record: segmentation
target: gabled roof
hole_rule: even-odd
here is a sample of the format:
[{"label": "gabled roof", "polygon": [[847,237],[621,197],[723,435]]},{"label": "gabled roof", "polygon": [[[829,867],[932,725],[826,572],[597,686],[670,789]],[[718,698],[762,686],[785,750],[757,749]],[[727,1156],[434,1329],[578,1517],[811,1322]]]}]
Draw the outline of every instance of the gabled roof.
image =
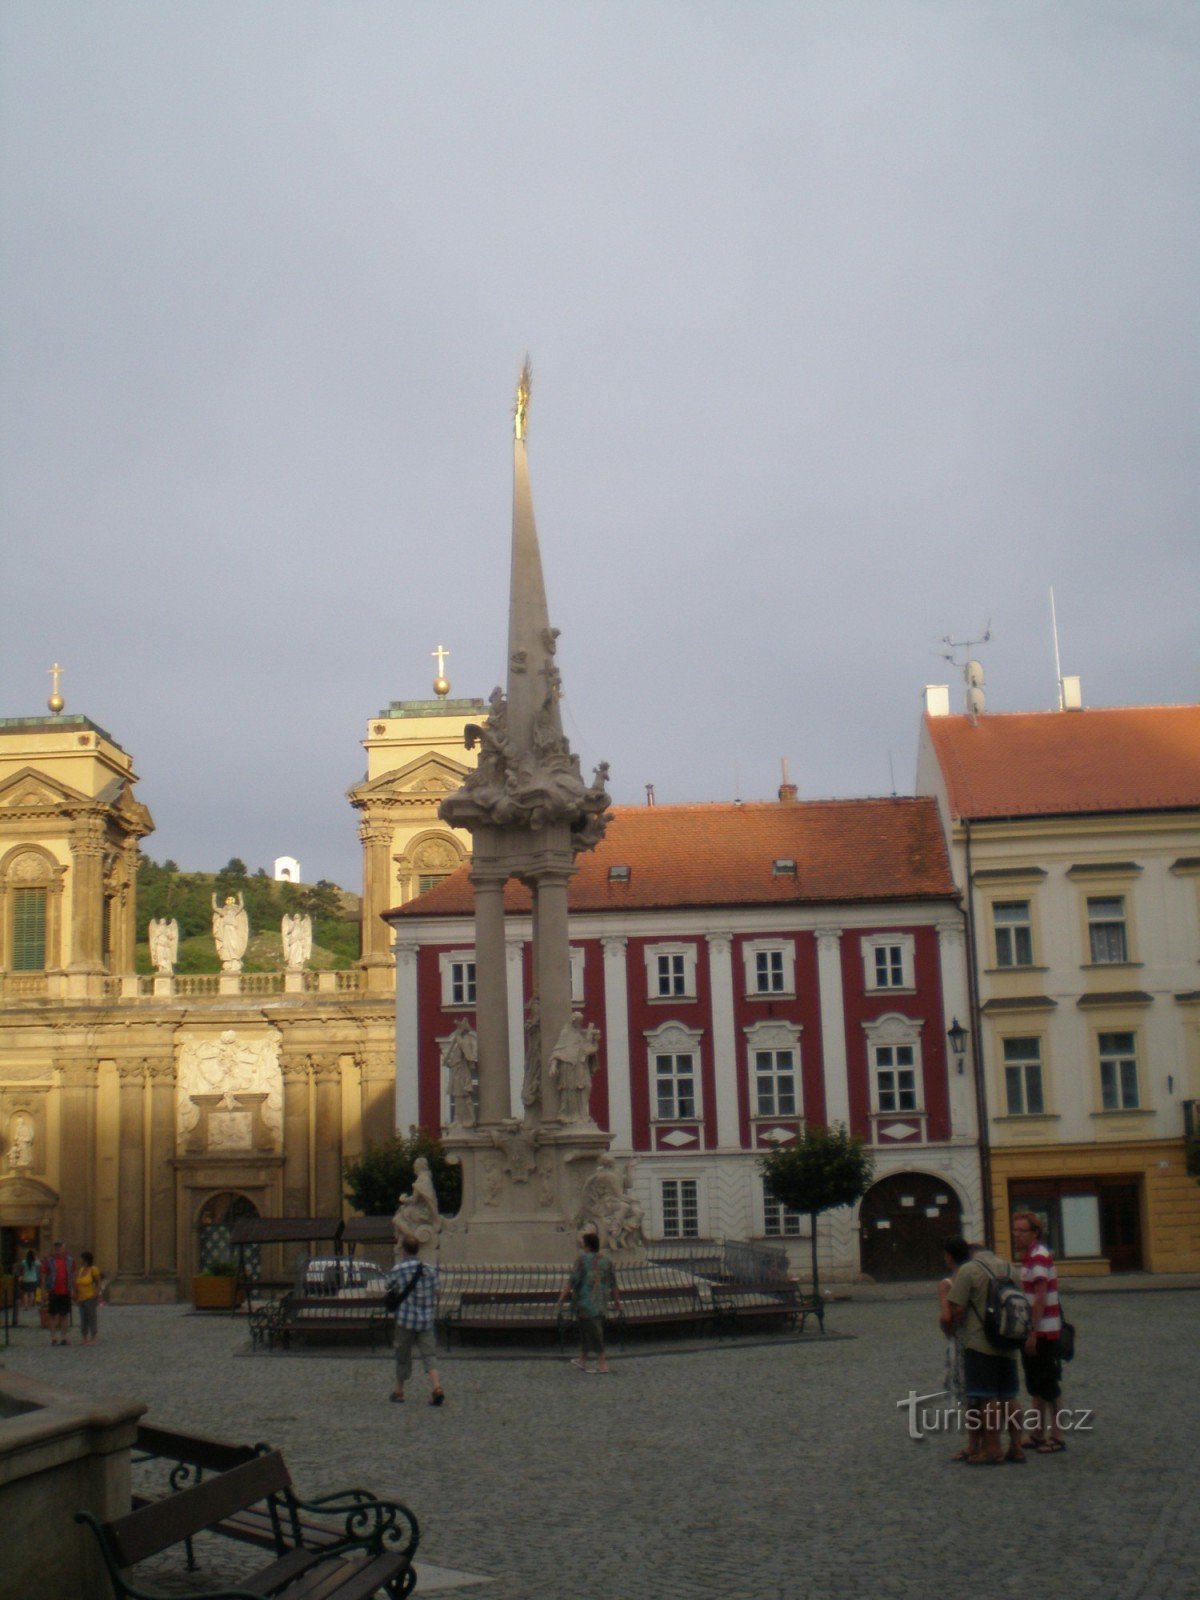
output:
[{"label": "gabled roof", "polygon": [[[715,804],[614,808],[605,838],[595,850],[578,856],[579,871],[568,888],[570,912],[691,907],[779,905],[947,899],[956,897],[935,803],[930,799],[890,798],[789,803]],[[448,879],[387,916],[403,919],[467,914],[473,910],[473,894],[465,866]],[[505,886],[505,910],[528,911],[529,893],[513,880]],[[775,872],[775,861],[795,861],[795,874]],[[628,868],[628,880],[611,880],[610,868]]]},{"label": "gabled roof", "polygon": [[951,816],[974,819],[1073,814],[1104,814],[1200,808],[1200,705],[1007,714],[984,713],[974,721],[965,716],[925,717],[925,729],[943,774]]}]

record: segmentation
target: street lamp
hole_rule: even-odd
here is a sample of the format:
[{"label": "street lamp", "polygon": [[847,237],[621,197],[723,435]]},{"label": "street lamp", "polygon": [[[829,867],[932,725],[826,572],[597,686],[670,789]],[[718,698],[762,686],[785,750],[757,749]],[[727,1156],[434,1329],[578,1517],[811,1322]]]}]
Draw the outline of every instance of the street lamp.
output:
[{"label": "street lamp", "polygon": [[963,1063],[968,1035],[967,1031],[955,1017],[947,1034],[953,1054],[956,1059],[958,1074],[963,1074]]}]

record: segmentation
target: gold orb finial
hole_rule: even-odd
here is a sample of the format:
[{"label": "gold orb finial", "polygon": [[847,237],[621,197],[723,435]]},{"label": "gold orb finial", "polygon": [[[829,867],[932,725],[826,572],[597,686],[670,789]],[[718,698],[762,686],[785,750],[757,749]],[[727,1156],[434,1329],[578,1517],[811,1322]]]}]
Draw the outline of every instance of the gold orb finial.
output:
[{"label": "gold orb finial", "polygon": [[528,406],[531,392],[532,380],[532,370],[529,357],[527,354],[519,378],[514,411],[514,436],[517,441],[524,441],[526,435]]},{"label": "gold orb finial", "polygon": [[60,691],[60,679],[63,668],[56,662],[49,670],[52,680],[52,691],[47,703],[50,710],[55,716],[59,715],[65,707],[65,701]]},{"label": "gold orb finial", "polygon": [[438,673],[433,683],[433,689],[436,696],[440,698],[444,698],[449,695],[451,684],[444,674],[444,664],[449,652],[443,647],[439,645],[430,654],[437,659],[438,667]]}]

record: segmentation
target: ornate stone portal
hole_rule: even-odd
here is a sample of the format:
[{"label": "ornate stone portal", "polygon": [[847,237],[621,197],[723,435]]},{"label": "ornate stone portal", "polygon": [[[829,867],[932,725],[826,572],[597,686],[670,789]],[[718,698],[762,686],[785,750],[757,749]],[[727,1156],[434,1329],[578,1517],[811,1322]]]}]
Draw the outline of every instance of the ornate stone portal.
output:
[{"label": "ornate stone portal", "polygon": [[[463,1200],[459,1216],[443,1224],[440,1253],[447,1262],[558,1262],[570,1259],[585,1188],[611,1138],[589,1118],[587,1100],[599,1042],[598,1033],[572,1014],[566,891],[577,853],[600,842],[607,821],[606,762],[586,781],[563,733],[559,705],[561,678],[555,659],[558,631],[550,626],[524,446],[531,377],[527,361],[518,386],[514,435],[514,487],[507,688],[492,691],[488,719],[465,730],[467,749],[479,748],[479,765],[439,807],[442,820],[473,835],[478,1090],[472,1126],[457,1116],[444,1143],[463,1168]],[[520,1121],[511,1114],[503,889],[510,877],[525,883],[533,898],[533,999],[526,1020],[527,1051]],[[636,1247],[628,1229],[621,1245]]]}]

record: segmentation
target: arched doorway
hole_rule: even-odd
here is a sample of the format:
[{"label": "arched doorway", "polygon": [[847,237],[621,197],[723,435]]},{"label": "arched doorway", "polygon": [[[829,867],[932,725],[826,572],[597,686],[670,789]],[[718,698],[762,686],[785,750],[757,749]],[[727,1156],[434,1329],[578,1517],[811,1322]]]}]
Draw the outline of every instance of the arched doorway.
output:
[{"label": "arched doorway", "polygon": [[879,1180],[864,1196],[859,1212],[862,1272],[876,1281],[898,1281],[934,1278],[945,1274],[942,1244],[945,1238],[961,1232],[961,1206],[953,1189],[942,1179],[916,1172],[896,1174]]},{"label": "arched doorway", "polygon": [[[232,1225],[242,1217],[259,1217],[258,1208],[246,1196],[229,1191],[212,1196],[203,1204],[197,1219],[197,1271],[202,1274],[210,1270],[214,1262],[237,1260],[237,1255],[231,1241]],[[245,1246],[245,1274],[247,1279],[256,1280],[260,1274],[259,1245]]]}]

